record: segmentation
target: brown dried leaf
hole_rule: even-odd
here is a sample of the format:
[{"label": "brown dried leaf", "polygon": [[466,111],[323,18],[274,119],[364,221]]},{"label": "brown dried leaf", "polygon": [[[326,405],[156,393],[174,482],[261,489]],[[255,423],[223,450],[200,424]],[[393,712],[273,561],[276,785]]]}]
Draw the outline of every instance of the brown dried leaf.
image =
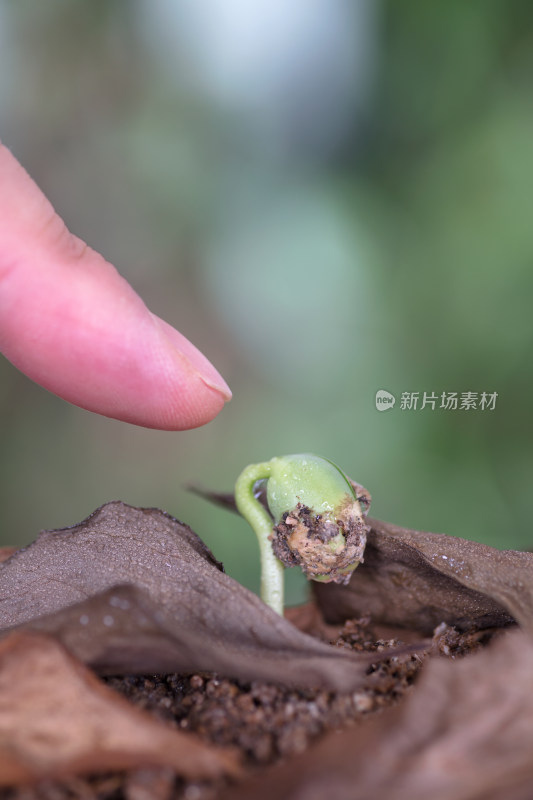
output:
[{"label": "brown dried leaf", "polygon": [[428,663],[409,701],[402,708],[387,712],[343,733],[332,733],[303,755],[261,777],[223,794],[223,800],[265,799],[275,797],[280,799],[321,800],[324,796],[336,800],[382,800],[386,798],[399,800],[528,800],[533,782],[533,641],[521,631],[506,634],[480,653],[455,661],[436,659]]},{"label": "brown dried leaf", "polygon": [[130,673],[211,670],[228,676],[279,682],[297,686],[321,686],[346,692],[362,684],[368,664],[379,657],[337,650],[301,632],[266,606],[259,598],[225,574],[204,544],[189,528],[157,509],[138,509],[116,502],[103,506],[82,523],[67,529],[43,532],[33,544],[16,553],[0,567],[0,630],[25,625],[57,635],[79,657],[104,673]]},{"label": "brown dried leaf", "polygon": [[347,587],[331,584],[313,584],[314,593],[327,621],[333,623],[356,616],[369,615],[377,622],[413,628],[428,635],[442,621],[461,629],[507,626],[515,621],[533,631],[533,554],[511,550],[501,551],[483,544],[445,535],[410,530],[368,518],[371,526],[363,563],[358,567]]},{"label": "brown dried leaf", "polygon": [[170,767],[180,775],[194,780],[215,778],[225,773],[239,774],[236,756],[232,753],[205,744],[192,735],[175,730],[137,709],[126,700],[100,682],[92,673],[65,651],[59,643],[48,637],[35,634],[13,633],[0,643],[0,785],[11,785],[75,774],[144,767]]},{"label": "brown dried leaf", "polygon": [[231,636],[219,637],[216,630],[216,619],[212,620],[213,630],[195,626],[177,616],[173,617],[144,591],[130,585],[114,587],[89,599],[36,619],[23,625],[21,629],[45,632],[56,636],[71,652],[98,672],[105,675],[208,671],[215,671],[223,675],[251,680],[262,680],[297,686],[322,686],[346,692],[363,683],[368,664],[399,653],[403,649],[390,650],[383,654],[355,655],[336,649],[302,633],[277,615],[267,618],[254,613],[254,608],[243,608],[248,619],[236,618]]}]

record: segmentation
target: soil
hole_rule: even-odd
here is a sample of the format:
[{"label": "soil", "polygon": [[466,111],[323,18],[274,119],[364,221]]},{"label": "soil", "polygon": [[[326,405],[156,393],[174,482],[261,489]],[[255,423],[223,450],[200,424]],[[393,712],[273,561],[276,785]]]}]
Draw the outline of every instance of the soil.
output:
[{"label": "soil", "polygon": [[[368,680],[362,689],[350,694],[313,690],[296,690],[260,682],[249,683],[223,678],[213,673],[113,677],[105,679],[110,686],[134,703],[183,730],[194,732],[205,741],[219,745],[235,747],[243,756],[245,777],[268,769],[271,765],[301,753],[326,732],[352,725],[360,725],[386,708],[397,705],[408,695],[428,653],[451,658],[461,657],[482,647],[491,636],[490,632],[461,633],[443,624],[436,631],[426,651],[378,662],[368,668]],[[213,800],[228,785],[226,780],[208,784],[184,782],[171,771],[158,769],[133,771],[52,782],[0,792],[1,800],[159,800]],[[328,638],[333,646],[363,652],[380,652],[403,644],[399,638],[379,638],[382,632],[371,627],[368,619],[350,620],[337,629],[317,623],[296,610],[293,621],[321,638]]]},{"label": "soil", "polygon": [[[349,582],[354,569],[363,558],[368,528],[360,512],[359,505],[348,500],[334,521],[323,515],[314,513],[306,506],[300,503],[290,512],[285,512],[280,522],[275,526],[271,535],[273,552],[284,565],[289,567],[300,565],[304,573],[311,580],[324,580],[345,584]],[[337,545],[332,548],[334,541]]]}]

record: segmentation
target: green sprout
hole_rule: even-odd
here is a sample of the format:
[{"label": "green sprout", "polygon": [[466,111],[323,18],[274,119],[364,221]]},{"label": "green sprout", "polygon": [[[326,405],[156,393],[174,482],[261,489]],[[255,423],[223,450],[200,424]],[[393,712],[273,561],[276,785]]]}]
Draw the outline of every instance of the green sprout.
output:
[{"label": "green sprout", "polygon": [[[238,477],[235,487],[235,499],[238,510],[255,531],[259,542],[261,561],[261,596],[264,602],[283,616],[284,596],[283,575],[284,567],[299,565],[309,580],[327,582],[348,583],[354,570],[363,559],[368,527],[364,517],[370,503],[370,496],[365,489],[352,481],[333,462],[312,454],[300,454],[273,458],[269,461],[247,466]],[[257,497],[257,487],[266,483],[266,508]]]}]

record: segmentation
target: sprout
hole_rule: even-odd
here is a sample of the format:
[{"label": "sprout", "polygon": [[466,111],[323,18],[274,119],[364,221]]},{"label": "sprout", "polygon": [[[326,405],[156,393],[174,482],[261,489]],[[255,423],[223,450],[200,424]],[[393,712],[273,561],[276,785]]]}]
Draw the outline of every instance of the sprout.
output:
[{"label": "sprout", "polygon": [[[274,458],[270,461],[247,466],[236,481],[235,499],[238,510],[254,529],[259,541],[261,560],[261,598],[274,610],[283,615],[283,568],[299,565],[308,579],[326,582],[347,583],[358,564],[362,561],[368,529],[364,517],[370,503],[370,496],[364,488],[353,482],[332,462],[312,454],[300,454]],[[268,509],[258,500],[254,491],[259,481],[266,482],[266,502]]]}]

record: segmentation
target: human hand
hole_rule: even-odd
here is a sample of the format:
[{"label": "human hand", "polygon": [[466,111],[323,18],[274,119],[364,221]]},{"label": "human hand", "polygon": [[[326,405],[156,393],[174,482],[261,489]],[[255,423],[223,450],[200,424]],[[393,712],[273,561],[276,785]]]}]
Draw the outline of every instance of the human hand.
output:
[{"label": "human hand", "polygon": [[70,233],[47,199],[7,148],[0,143],[0,351],[25,374],[42,386],[73,404],[109,417],[152,428],[180,430],[198,427],[213,419],[232,396],[229,388],[210,362],[178,331],[151,313],[130,286],[104,258]]}]

